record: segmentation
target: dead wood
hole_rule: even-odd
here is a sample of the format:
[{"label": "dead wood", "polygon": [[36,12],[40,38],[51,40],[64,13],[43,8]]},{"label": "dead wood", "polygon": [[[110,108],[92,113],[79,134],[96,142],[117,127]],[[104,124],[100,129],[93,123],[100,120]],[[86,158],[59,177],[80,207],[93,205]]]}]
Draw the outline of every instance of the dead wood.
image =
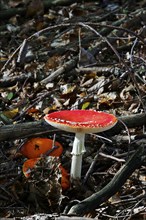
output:
[{"label": "dead wood", "polygon": [[54,80],[55,79],[61,74],[66,71],[68,71],[72,69],[72,68],[76,66],[77,58],[75,59],[73,59],[67,62],[57,70],[47,77],[41,81],[41,84],[46,84]]},{"label": "dead wood", "polygon": [[[32,220],[36,219],[43,220],[54,219],[54,216],[50,214],[36,214],[34,215],[28,216],[20,218],[18,219],[21,220],[19,219],[24,220]],[[59,217],[55,217],[55,220],[92,220],[92,218],[84,217],[75,217],[65,216],[61,216]],[[11,220],[17,220],[17,218],[8,218]],[[1,220],[6,220],[6,218],[2,218]]]},{"label": "dead wood", "polygon": [[16,15],[16,14],[24,16],[22,15],[25,15],[26,11],[26,8],[9,8],[9,9],[1,11],[0,12],[0,19],[7,19],[11,17]]},{"label": "dead wood", "polygon": [[94,220],[92,218],[84,217],[77,217],[63,216],[59,216],[61,217],[56,217],[55,220]]},{"label": "dead wood", "polygon": [[[36,135],[40,135],[40,133],[45,133],[56,132],[57,130],[51,126],[47,124],[44,120],[39,120],[41,121],[29,122],[18,124],[8,125],[4,125],[0,127],[0,141],[5,141],[24,138]],[[127,126],[128,128],[132,128],[141,126],[146,125],[146,115],[144,114],[138,114],[134,115],[118,117],[119,121],[118,122],[114,128],[110,129],[110,131],[106,132],[105,133],[109,135],[113,135],[117,134]]]},{"label": "dead wood", "polygon": [[[18,15],[26,15],[27,8],[25,7],[21,8],[10,8],[6,10],[0,11],[0,19],[7,19],[13,16]],[[51,0],[45,0],[43,1],[45,9],[47,9],[52,6],[55,5],[64,5],[69,4],[73,2],[72,0],[62,0],[55,2],[57,1]]]},{"label": "dead wood", "polygon": [[143,162],[145,158],[144,156],[143,158],[144,152],[144,147],[141,146],[131,157],[126,163],[126,164],[121,167],[121,168],[116,174],[110,182],[103,188],[98,192],[93,194],[93,195],[85,199],[81,202],[72,207],[69,211],[68,214],[82,216],[91,211],[99,207],[99,205],[106,201],[117,192],[136,169],[140,167],[140,166]]},{"label": "dead wood", "polygon": [[28,136],[32,136],[36,134],[36,133],[47,132],[55,131],[55,129],[49,125],[47,124],[43,121],[38,121],[34,122],[30,122],[18,124],[11,125],[7,125],[1,126],[0,131],[0,141],[10,140],[22,138]]},{"label": "dead wood", "polygon": [[17,82],[22,83],[26,80],[29,80],[29,82],[34,81],[34,78],[30,75],[32,74],[23,74],[20,76],[16,76],[5,79],[1,79],[0,82],[0,88],[3,88],[13,86],[17,84],[15,83],[19,83]]}]

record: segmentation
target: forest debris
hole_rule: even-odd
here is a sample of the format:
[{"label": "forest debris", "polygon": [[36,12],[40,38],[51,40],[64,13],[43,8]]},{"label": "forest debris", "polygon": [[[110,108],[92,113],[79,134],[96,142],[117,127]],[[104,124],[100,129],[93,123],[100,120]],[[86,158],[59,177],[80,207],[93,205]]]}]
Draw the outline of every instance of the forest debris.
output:
[{"label": "forest debris", "polygon": [[[144,1],[111,1],[86,1],[82,2],[78,0],[75,3],[71,0],[39,0],[36,6],[34,0],[2,0],[2,6],[0,12],[1,24],[0,28],[1,36],[1,53],[0,66],[1,70],[0,77],[0,124],[0,139],[1,143],[0,158],[0,188],[1,192],[0,201],[0,217],[15,217],[15,220],[24,216],[29,219],[43,219],[68,218],[72,220],[73,216],[60,216],[60,212],[56,214],[50,212],[43,202],[36,200],[33,195],[34,209],[30,208],[26,200],[28,189],[24,184],[26,180],[21,172],[24,158],[18,151],[27,137],[43,137],[52,138],[55,132],[57,138],[65,147],[61,158],[64,168],[70,168],[70,155],[72,143],[72,135],[52,128],[41,120],[45,114],[56,111],[68,109],[89,109],[105,111],[118,116],[119,120],[115,128],[100,135],[95,135],[88,134],[86,139],[87,151],[84,160],[81,182],[71,186],[65,193],[61,207],[61,211],[66,210],[73,201],[81,201],[102,189],[111,179],[131,154],[146,144],[145,137],[146,116],[145,99],[146,95],[145,74],[146,63],[145,59],[146,31],[145,25],[146,13]],[[144,218],[145,196],[145,163],[143,163],[127,180],[118,193],[119,200],[103,203],[87,217],[100,219],[129,218]],[[43,214],[39,214],[37,208],[37,215],[33,215],[38,204],[42,206],[40,210]],[[92,161],[97,158],[92,171],[88,172],[92,166]],[[32,185],[32,189],[37,193],[36,186]],[[5,116],[3,112],[12,113]],[[21,187],[19,192],[17,180]]]},{"label": "forest debris", "polygon": [[98,192],[87,198],[81,202],[74,206],[69,210],[68,214],[73,214],[75,215],[82,216],[85,214],[89,213],[93,210],[97,208],[98,208],[98,206],[104,202],[116,193],[125,182],[130,175],[139,167],[146,158],[146,157],[142,156],[144,155],[144,147],[139,147],[135,152],[129,159],[120,169],[109,183],[102,189]]}]

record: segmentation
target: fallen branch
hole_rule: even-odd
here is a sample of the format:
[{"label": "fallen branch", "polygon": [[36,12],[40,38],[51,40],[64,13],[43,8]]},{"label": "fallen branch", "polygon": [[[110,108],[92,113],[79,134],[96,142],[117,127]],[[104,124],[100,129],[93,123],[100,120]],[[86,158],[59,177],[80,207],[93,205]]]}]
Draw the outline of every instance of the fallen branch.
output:
[{"label": "fallen branch", "polygon": [[93,220],[93,218],[83,217],[77,217],[63,216],[59,216],[61,217],[56,217],[55,220]]},{"label": "fallen branch", "polygon": [[42,84],[46,84],[52,81],[58,77],[60,75],[66,71],[68,71],[75,67],[76,66],[77,58],[75,59],[70,60],[64,64],[58,69],[54,72],[52,73],[47,77],[40,82]]},{"label": "fallen branch", "polygon": [[99,205],[100,205],[105,202],[117,192],[136,169],[140,167],[146,156],[144,158],[144,146],[141,146],[132,156],[126,163],[126,164],[121,167],[121,168],[109,183],[102,189],[99,192],[95,193],[91,196],[85,199],[81,202],[75,205],[69,210],[68,214],[82,216],[88,213],[89,213],[99,207]]},{"label": "fallen branch", "polygon": [[34,122],[30,122],[18,124],[10,125],[5,125],[0,127],[0,141],[4,141],[11,140],[19,139],[35,135],[35,134],[39,133],[55,131],[55,129],[49,125],[47,123],[46,125],[44,121],[38,121]]},{"label": "fallen branch", "polygon": [[22,83],[26,81],[27,80],[29,80],[29,82],[34,81],[34,77],[29,73],[28,74],[24,73],[26,74],[22,74],[19,76],[8,77],[5,79],[0,79],[0,88],[3,88],[12,86],[16,85],[17,82]]},{"label": "fallen branch", "polygon": [[[48,133],[57,131],[57,130],[48,124],[43,120],[34,122],[29,122],[18,124],[8,125],[4,125],[0,127],[0,141],[5,141],[19,139],[33,136],[40,135],[40,133]],[[134,115],[126,116],[119,117],[119,120],[115,127],[114,127],[107,132],[104,132],[109,135],[113,135],[118,134],[121,130],[125,129],[124,124],[129,128],[132,128],[141,126],[146,125],[146,114],[138,114]],[[122,121],[123,123],[120,122]]]}]

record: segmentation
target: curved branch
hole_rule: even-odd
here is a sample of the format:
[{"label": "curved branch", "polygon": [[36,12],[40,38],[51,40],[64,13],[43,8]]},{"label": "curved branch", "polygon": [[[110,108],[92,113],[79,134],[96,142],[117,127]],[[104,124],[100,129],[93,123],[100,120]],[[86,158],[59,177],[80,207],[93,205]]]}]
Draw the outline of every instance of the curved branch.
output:
[{"label": "curved branch", "polygon": [[75,215],[83,216],[84,215],[99,207],[103,202],[105,202],[119,190],[122,186],[135,170],[136,169],[140,166],[145,158],[144,156],[143,158],[144,152],[144,147],[141,146],[132,156],[126,163],[126,164],[121,167],[121,168],[109,183],[102,189],[99,192],[95,193],[91,196],[85,199],[81,202],[76,205],[75,205],[69,210],[68,214]]}]

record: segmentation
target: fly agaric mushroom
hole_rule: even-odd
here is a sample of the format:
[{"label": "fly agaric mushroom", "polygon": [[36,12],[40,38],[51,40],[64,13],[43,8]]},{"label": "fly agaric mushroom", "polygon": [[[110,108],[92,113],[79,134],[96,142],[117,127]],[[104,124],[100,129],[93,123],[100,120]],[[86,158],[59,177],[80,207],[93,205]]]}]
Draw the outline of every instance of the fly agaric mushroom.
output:
[{"label": "fly agaric mushroom", "polygon": [[55,127],[62,130],[75,133],[75,137],[73,145],[72,154],[72,159],[70,176],[74,179],[79,178],[80,180],[81,176],[82,158],[83,153],[86,151],[84,145],[85,134],[88,133],[96,133],[100,132],[105,131],[111,128],[116,124],[117,120],[117,119],[114,115],[99,111],[87,110],[64,110],[62,111],[54,112],[46,115],[44,118],[46,122]]},{"label": "fly agaric mushroom", "polygon": [[[25,142],[22,146],[20,150],[20,151],[25,157],[30,158],[36,158],[40,156],[41,154],[44,155],[44,154],[46,155],[59,157],[62,153],[63,152],[63,148],[61,144],[59,142],[55,141],[55,144],[52,139],[44,138],[40,138],[36,137],[38,138],[32,138]],[[54,144],[55,146],[52,145]]]},{"label": "fly agaric mushroom", "polygon": [[[27,159],[24,163],[22,168],[24,176],[27,178],[29,178],[31,175],[31,170],[34,169],[39,160],[41,160],[41,158],[39,157],[37,158]],[[69,175],[65,168],[60,164],[59,163],[59,168],[61,172],[62,177],[61,178],[61,184],[62,190],[67,190],[70,186]]]}]

